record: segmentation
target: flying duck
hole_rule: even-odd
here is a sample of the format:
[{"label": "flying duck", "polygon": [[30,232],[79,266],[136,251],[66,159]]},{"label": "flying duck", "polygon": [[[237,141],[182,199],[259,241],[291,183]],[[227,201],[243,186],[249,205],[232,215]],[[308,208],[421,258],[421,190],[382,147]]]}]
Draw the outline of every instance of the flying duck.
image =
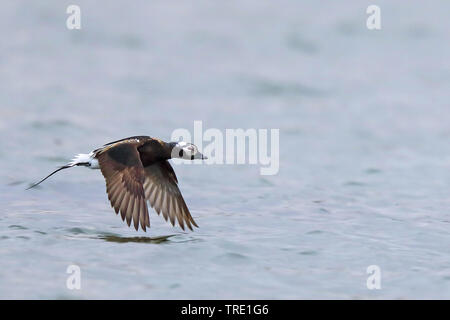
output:
[{"label": "flying duck", "polygon": [[28,189],[35,187],[57,172],[61,170],[77,166],[83,166],[93,169],[100,169],[106,181],[106,191],[111,204],[117,215],[120,211],[122,220],[126,221],[129,227],[132,221],[136,230],[141,226],[142,230],[146,231],[146,227],[150,227],[150,223],[147,202],[158,212],[158,216],[161,212],[167,222],[168,218],[174,227],[176,218],[180,227],[184,230],[185,223],[189,229],[193,230],[192,225],[198,227],[191,215],[180,191],[177,185],[178,181],[175,173],[168,160],[172,158],[178,158],[190,160],[207,158],[200,153],[195,145],[185,142],[165,142],[159,139],[146,136],[134,136],[109,143],[87,154],[78,154],[72,161],[56,170],[40,181],[32,185]]}]

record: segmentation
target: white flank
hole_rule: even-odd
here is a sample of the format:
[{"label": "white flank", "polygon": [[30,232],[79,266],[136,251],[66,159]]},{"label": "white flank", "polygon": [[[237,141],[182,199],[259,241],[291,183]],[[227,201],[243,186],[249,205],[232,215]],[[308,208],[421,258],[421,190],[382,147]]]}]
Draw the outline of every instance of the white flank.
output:
[{"label": "white flank", "polygon": [[100,169],[100,167],[97,159],[92,158],[90,162],[90,168],[93,169]]}]

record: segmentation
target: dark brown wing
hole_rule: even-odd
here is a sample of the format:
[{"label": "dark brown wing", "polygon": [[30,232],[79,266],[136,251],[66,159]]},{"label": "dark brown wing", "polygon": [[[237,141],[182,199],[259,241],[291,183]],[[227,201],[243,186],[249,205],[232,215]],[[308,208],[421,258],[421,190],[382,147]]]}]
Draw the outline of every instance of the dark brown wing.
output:
[{"label": "dark brown wing", "polygon": [[198,227],[191,215],[180,191],[177,185],[178,182],[175,173],[173,169],[168,161],[161,161],[145,167],[145,179],[144,186],[145,196],[152,207],[154,207],[158,214],[162,213],[166,221],[169,219],[174,226],[176,218],[180,226],[184,231],[184,224],[186,224],[189,229],[193,231],[192,226]]},{"label": "dark brown wing", "polygon": [[121,213],[122,219],[127,221],[129,227],[132,220],[137,231],[140,223],[142,229],[146,232],[146,227],[150,227],[148,210],[145,198],[143,184],[145,180],[145,175],[144,168],[141,162],[139,154],[137,150],[138,142],[134,143],[129,142],[127,143],[119,143],[107,147],[99,152],[96,156],[99,162],[100,168],[106,181],[106,189],[111,205],[115,210],[116,214]]}]

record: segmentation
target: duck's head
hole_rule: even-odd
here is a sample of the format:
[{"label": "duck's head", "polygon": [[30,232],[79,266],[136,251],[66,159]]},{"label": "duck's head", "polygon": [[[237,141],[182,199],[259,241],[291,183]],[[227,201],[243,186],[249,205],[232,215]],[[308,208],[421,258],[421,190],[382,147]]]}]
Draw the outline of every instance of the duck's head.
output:
[{"label": "duck's head", "polygon": [[199,159],[205,160],[208,158],[199,152],[197,146],[191,143],[183,142],[185,141],[181,141],[179,142],[175,142],[171,143],[173,147],[171,153],[171,157],[174,158],[179,158],[188,160],[192,160]]}]

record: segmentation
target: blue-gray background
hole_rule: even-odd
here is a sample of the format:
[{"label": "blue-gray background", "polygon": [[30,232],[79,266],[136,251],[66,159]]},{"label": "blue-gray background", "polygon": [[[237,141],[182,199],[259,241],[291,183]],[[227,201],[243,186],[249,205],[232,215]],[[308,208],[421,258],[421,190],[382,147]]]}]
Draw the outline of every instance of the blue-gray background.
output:
[{"label": "blue-gray background", "polygon": [[[174,298],[339,298],[450,298],[450,104],[450,34],[450,1],[290,1],[286,0],[178,1],[2,1],[0,13],[0,298],[78,298],[151,299]],[[183,194],[200,228],[191,234],[169,226],[152,211],[152,229],[146,233],[131,230],[111,211],[100,172],[78,168],[59,173],[36,190],[24,191],[27,186],[79,152],[87,152],[107,142],[132,135],[147,134],[168,140],[174,128],[192,129],[194,120],[202,120],[204,128],[280,128],[280,172],[274,176],[260,176],[258,166],[238,165],[217,166],[175,166]],[[372,3],[381,7],[382,31],[371,31],[366,28],[366,7]],[[81,6],[82,29],[71,31],[66,28],[66,7],[72,3]],[[81,266],[82,290],[66,289],[66,268],[72,263]],[[381,290],[366,289],[367,267],[374,264],[381,268]],[[162,243],[134,242],[136,236],[156,236],[176,234]]]}]

